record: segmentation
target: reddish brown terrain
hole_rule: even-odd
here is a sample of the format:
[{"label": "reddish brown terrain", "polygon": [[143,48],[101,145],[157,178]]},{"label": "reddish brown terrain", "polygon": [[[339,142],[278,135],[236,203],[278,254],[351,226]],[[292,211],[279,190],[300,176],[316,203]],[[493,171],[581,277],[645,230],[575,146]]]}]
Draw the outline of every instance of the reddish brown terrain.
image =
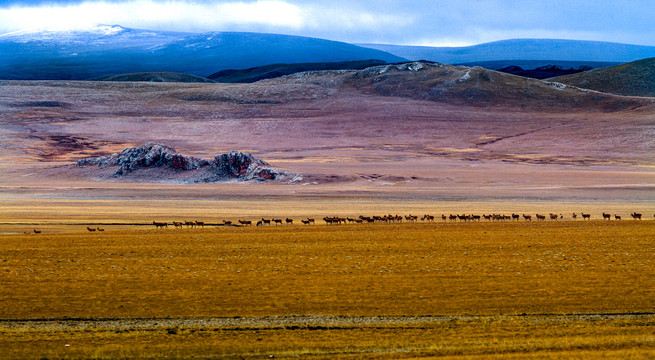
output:
[{"label": "reddish brown terrain", "polygon": [[[655,99],[611,95],[474,68],[417,63],[394,66],[384,66],[355,71],[303,73],[249,84],[229,84],[47,81],[0,81],[0,199],[201,199],[205,200],[290,198],[295,199],[377,199],[393,201],[554,201],[561,202],[614,201],[641,204],[637,210],[652,211],[655,198]],[[182,154],[209,159],[234,150],[250,153],[280,170],[303,175],[293,183],[260,182],[183,185],[147,181],[159,175],[151,171],[141,178],[99,180],[98,167],[74,167],[79,159],[113,153],[149,142],[167,144]]]}]

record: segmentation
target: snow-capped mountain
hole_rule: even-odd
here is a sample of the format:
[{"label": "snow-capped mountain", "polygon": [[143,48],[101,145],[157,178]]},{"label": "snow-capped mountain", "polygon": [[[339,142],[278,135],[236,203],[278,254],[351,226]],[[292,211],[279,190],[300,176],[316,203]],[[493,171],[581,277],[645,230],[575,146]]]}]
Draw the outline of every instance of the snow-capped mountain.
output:
[{"label": "snow-capped mountain", "polygon": [[241,69],[275,63],[322,62],[376,59],[392,62],[405,60],[382,51],[340,42],[305,37],[271,34],[226,32],[192,33],[152,31],[126,28],[116,25],[100,25],[88,29],[57,31],[21,31],[0,35],[0,79],[89,79],[116,74],[140,72],[174,72],[205,76],[226,69]]}]

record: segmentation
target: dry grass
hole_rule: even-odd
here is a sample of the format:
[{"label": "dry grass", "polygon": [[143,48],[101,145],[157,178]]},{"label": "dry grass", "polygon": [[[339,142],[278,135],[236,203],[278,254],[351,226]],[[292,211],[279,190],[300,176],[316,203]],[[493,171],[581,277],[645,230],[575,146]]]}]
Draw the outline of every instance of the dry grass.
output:
[{"label": "dry grass", "polygon": [[[584,358],[590,356],[623,357],[647,357],[655,355],[653,310],[655,306],[655,221],[565,222],[390,224],[298,227],[120,230],[30,235],[3,235],[0,242],[0,272],[2,276],[0,319],[116,318],[161,319],[162,324],[109,326],[106,321],[95,321],[91,327],[57,326],[58,320],[39,325],[2,321],[0,342],[9,358],[146,358],[206,356],[214,358],[302,356],[316,358],[406,358],[431,356]],[[292,321],[281,324],[245,320],[295,314],[341,316],[342,321],[364,316],[367,322],[342,324],[319,317],[310,324]],[[181,321],[193,318],[211,319],[244,318],[245,324],[206,325]],[[567,314],[645,313],[640,316],[565,315]],[[392,322],[390,316],[410,316]],[[414,318],[425,315],[446,317]]]}]

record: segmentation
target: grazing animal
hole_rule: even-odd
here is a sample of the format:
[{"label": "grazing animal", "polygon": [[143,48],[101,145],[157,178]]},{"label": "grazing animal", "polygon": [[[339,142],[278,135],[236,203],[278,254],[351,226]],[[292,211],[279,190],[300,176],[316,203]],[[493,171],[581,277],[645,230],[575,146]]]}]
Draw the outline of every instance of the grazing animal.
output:
[{"label": "grazing animal", "polygon": [[276,227],[279,223],[281,225],[283,223],[282,219],[272,219],[272,220],[276,225]]},{"label": "grazing animal", "polygon": [[204,224],[206,223],[199,221],[195,221],[195,223],[196,225],[204,228]]},{"label": "grazing animal", "polygon": [[526,215],[524,214],[522,215],[523,217],[526,221],[530,221],[532,220],[532,216],[530,215]]},{"label": "grazing animal", "polygon": [[315,224],[315,219],[313,218],[308,218],[307,220],[311,223]]},{"label": "grazing animal", "polygon": [[97,231],[100,231],[101,232],[105,230],[102,228],[97,227]]},{"label": "grazing animal", "polygon": [[636,220],[641,220],[642,218],[642,214],[640,213],[633,212],[635,213],[631,213],[631,216]]},{"label": "grazing animal", "polygon": [[191,221],[186,221],[185,219],[185,225],[188,227],[186,228],[191,227],[191,228],[195,227],[196,223],[195,225],[195,222]]},{"label": "grazing animal", "polygon": [[607,213],[604,213],[603,211],[602,215],[605,221],[606,220],[611,220],[611,215]]},{"label": "grazing animal", "polygon": [[232,225],[232,222],[227,220],[223,220],[224,225],[228,226]]},{"label": "grazing animal", "polygon": [[248,220],[238,220],[238,221],[241,225],[248,226],[252,226],[252,221]]},{"label": "grazing animal", "polygon": [[545,220],[545,215],[537,214],[536,213],[537,220]]},{"label": "grazing animal", "polygon": [[615,216],[614,214],[615,220],[621,220],[621,216],[615,214]]},{"label": "grazing animal", "polygon": [[572,217],[574,220],[577,219],[577,215],[578,214],[574,213],[573,212]]},{"label": "grazing animal", "polygon": [[153,226],[154,224],[156,228],[161,228],[166,227],[169,225],[165,222],[157,222],[153,221]]},{"label": "grazing animal", "polygon": [[302,219],[301,222],[306,225],[310,225],[310,221],[308,220],[306,220]]},{"label": "grazing animal", "polygon": [[94,232],[97,230],[94,228],[87,227],[87,230],[90,232]]},{"label": "grazing animal", "polygon": [[293,219],[287,218],[285,220],[286,224],[291,225],[293,224]]},{"label": "grazing animal", "polygon": [[558,215],[556,214],[550,213],[550,219],[552,220],[556,220],[558,219]]},{"label": "grazing animal", "polygon": [[513,221],[514,220],[519,221],[520,217],[518,214],[514,214],[514,212],[511,216]]},{"label": "grazing animal", "polygon": [[263,217],[261,221],[264,223],[262,224],[269,225],[271,224],[271,220],[269,219],[265,219]]},{"label": "grazing animal", "polygon": [[260,220],[258,221],[257,221],[256,225],[257,227],[262,226],[263,226],[263,222]]},{"label": "grazing animal", "polygon": [[173,223],[176,229],[177,228],[182,228],[183,224],[182,222],[173,222]]},{"label": "grazing animal", "polygon": [[441,217],[443,221],[446,221],[447,219],[446,215],[444,214],[443,213]]},{"label": "grazing animal", "polygon": [[587,219],[590,220],[590,216],[592,215],[589,214],[581,213],[581,214],[583,218],[583,220]]},{"label": "grazing animal", "polygon": [[33,229],[33,230],[35,234],[39,234],[43,231],[39,230]]}]

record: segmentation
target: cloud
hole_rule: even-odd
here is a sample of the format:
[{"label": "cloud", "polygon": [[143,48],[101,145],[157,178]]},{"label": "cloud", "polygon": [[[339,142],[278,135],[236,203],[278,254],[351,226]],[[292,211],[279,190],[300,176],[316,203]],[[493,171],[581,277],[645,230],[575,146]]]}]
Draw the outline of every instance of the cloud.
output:
[{"label": "cloud", "polygon": [[0,9],[0,24],[9,31],[23,29],[44,29],[48,30],[82,28],[101,23],[106,24],[117,24],[134,27],[165,27],[169,29],[209,31],[242,26],[253,26],[295,29],[302,27],[304,23],[302,11],[298,6],[282,1],[275,0],[250,2],[236,1],[213,3],[174,1],[135,0],[123,2],[88,2],[64,4],[55,4],[36,6],[16,6]]},{"label": "cloud", "polygon": [[110,0],[0,0],[0,33],[30,28],[53,29],[88,27],[97,24],[116,24],[128,27],[145,29],[195,32],[216,31],[240,31],[267,32],[316,37],[349,42],[371,42],[416,45],[467,45],[516,37],[571,38],[586,40],[598,40],[655,45],[655,32],[651,21],[655,14],[655,3],[651,0],[633,0],[629,2],[586,0],[468,0],[464,6],[461,2],[449,0],[417,1],[385,0]]}]

